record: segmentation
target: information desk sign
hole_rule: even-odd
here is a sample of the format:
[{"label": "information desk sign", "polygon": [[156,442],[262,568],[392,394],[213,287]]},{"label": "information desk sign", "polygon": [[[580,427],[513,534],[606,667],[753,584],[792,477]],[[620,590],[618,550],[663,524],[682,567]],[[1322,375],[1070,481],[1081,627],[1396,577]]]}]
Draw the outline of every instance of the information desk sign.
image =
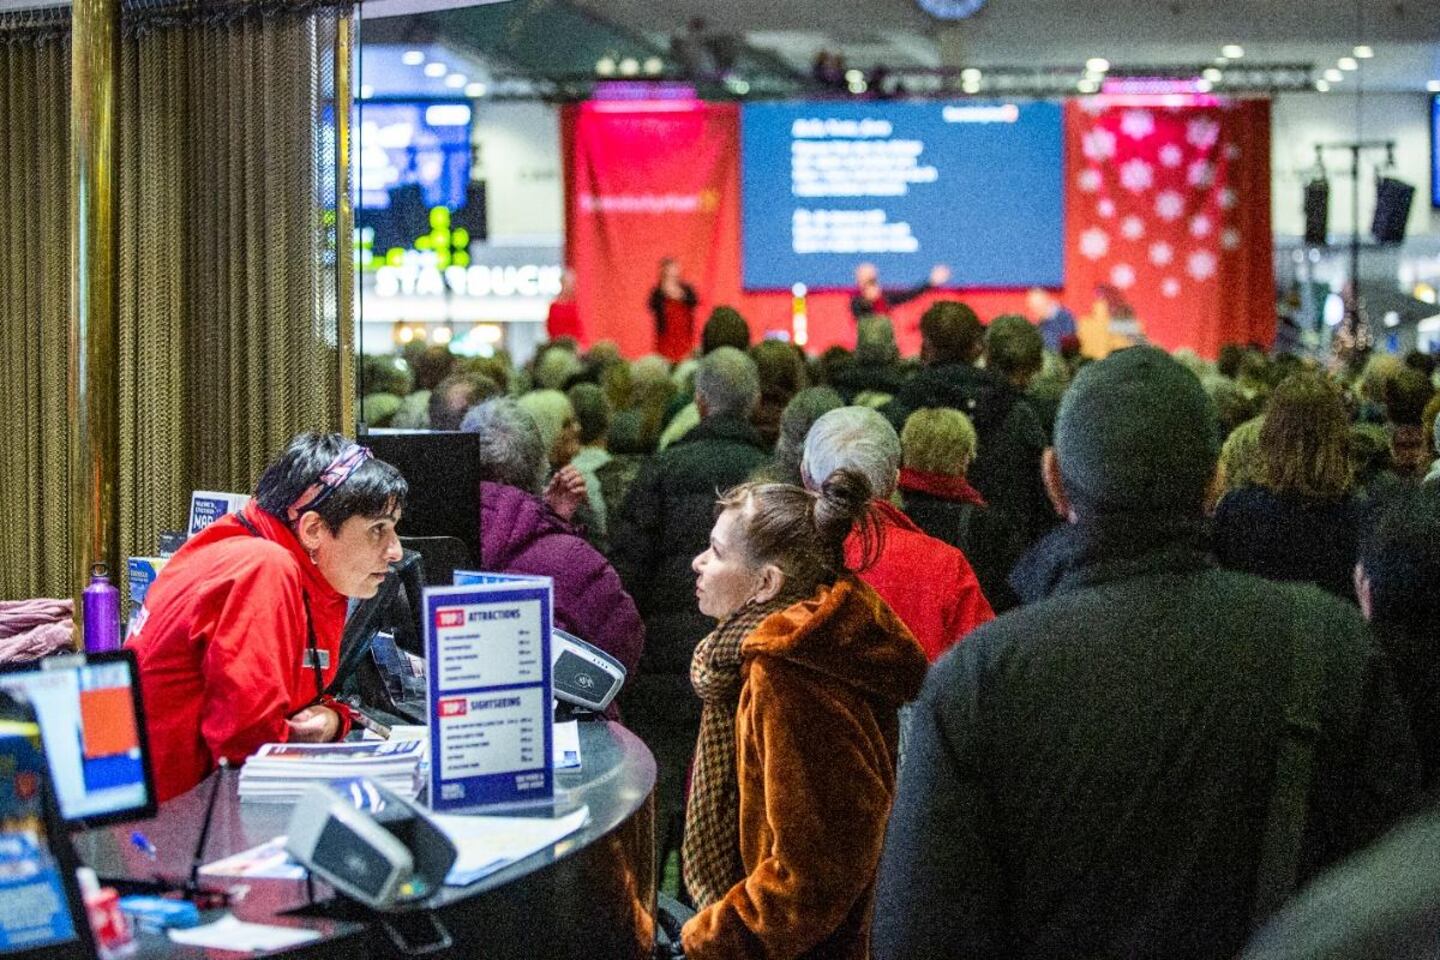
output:
[{"label": "information desk sign", "polygon": [[550,800],[553,796],[553,727],[550,640],[553,586],[548,578],[485,576],[485,582],[425,589],[424,608],[430,748],[430,806],[437,811],[491,804]]}]

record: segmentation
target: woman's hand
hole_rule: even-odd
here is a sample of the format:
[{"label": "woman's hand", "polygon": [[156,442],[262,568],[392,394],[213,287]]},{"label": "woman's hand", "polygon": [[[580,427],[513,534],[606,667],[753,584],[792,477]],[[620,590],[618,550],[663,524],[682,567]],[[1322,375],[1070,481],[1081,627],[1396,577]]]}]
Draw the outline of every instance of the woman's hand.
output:
[{"label": "woman's hand", "polygon": [[341,721],[337,712],[323,705],[314,705],[299,712],[286,721],[289,729],[289,740],[296,742],[313,743],[330,742],[335,739],[341,729]]},{"label": "woman's hand", "polygon": [[567,465],[559,470],[551,479],[544,493],[543,498],[554,512],[567,522],[571,520],[578,508],[586,502],[588,497],[584,478],[573,466]]}]

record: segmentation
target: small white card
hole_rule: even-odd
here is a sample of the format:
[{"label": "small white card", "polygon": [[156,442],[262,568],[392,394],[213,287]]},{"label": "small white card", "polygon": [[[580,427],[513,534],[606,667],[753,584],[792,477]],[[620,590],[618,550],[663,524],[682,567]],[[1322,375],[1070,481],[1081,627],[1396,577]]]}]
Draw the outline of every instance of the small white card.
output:
[{"label": "small white card", "polygon": [[581,758],[578,721],[556,723],[553,728],[553,752],[555,770],[575,770],[581,767]]}]

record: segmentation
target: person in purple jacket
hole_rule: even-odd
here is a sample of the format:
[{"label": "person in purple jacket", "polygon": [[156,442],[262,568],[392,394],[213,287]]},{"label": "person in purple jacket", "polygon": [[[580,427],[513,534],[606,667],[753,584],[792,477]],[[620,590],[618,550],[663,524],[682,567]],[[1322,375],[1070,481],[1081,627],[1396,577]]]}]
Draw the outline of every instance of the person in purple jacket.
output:
[{"label": "person in purple jacket", "polygon": [[638,665],[645,640],[644,623],[610,562],[572,528],[551,503],[564,510],[575,505],[564,502],[569,492],[565,485],[547,484],[548,467],[547,452],[535,421],[511,398],[495,398],[470,410],[460,428],[477,435],[481,450],[480,523],[481,556],[476,559],[482,571],[542,576],[553,579],[553,624],[597,646],[620,661],[631,676]]}]

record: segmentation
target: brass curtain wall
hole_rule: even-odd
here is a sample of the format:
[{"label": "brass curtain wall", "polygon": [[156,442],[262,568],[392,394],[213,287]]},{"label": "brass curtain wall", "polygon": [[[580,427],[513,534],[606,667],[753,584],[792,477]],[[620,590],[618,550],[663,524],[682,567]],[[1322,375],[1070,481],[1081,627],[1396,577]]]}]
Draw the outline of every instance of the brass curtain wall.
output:
[{"label": "brass curtain wall", "polygon": [[[352,305],[340,292],[341,268],[352,268],[351,237],[339,229],[335,94],[337,33],[350,16],[348,8],[288,5],[221,17],[162,19],[126,4],[120,60],[118,141],[120,461],[118,502],[120,555],[154,555],[159,531],[184,527],[191,489],[250,491],[263,465],[297,432],[341,427],[341,377]],[[0,24],[0,187],[0,329],[8,346],[0,360],[0,400],[18,421],[0,448],[0,598],[72,595],[65,448],[71,427],[64,416],[69,269],[67,261],[69,52],[64,41],[9,43]]]},{"label": "brass curtain wall", "polygon": [[70,425],[67,418],[68,324],[70,305],[69,224],[69,142],[70,62],[65,33],[52,25],[30,35],[0,29],[0,174],[0,356],[0,409],[7,410],[11,422],[0,437],[0,598],[71,595],[69,451]]}]

